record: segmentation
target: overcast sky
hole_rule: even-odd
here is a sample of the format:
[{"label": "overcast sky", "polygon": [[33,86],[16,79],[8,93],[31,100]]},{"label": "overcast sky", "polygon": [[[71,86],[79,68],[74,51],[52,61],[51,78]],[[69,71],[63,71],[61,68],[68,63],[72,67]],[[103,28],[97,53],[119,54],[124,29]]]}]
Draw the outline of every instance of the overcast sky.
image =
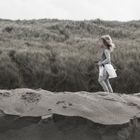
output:
[{"label": "overcast sky", "polygon": [[79,20],[90,19],[94,19],[98,18],[106,20],[118,20],[122,21],[135,20],[139,20],[140,18],[140,0],[0,0],[0,18],[13,19],[30,19],[51,18],[66,19]]}]

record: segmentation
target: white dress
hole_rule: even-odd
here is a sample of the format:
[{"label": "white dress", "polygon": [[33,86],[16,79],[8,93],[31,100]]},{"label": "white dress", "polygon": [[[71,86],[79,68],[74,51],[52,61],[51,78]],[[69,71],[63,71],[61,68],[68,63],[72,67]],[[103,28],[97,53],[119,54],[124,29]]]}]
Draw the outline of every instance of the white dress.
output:
[{"label": "white dress", "polygon": [[99,76],[105,76],[108,72],[109,78],[113,78],[117,77],[117,75],[116,71],[112,65],[110,64],[106,64],[103,66],[99,66]]},{"label": "white dress", "polygon": [[[99,66],[99,76],[103,76],[103,77],[107,75],[108,72],[109,78],[113,78],[117,77],[117,75],[116,71],[110,61],[110,52],[110,51],[106,49],[103,51],[102,58],[103,60],[101,61],[105,63],[101,66]],[[109,58],[109,59],[105,59],[108,58]]]}]

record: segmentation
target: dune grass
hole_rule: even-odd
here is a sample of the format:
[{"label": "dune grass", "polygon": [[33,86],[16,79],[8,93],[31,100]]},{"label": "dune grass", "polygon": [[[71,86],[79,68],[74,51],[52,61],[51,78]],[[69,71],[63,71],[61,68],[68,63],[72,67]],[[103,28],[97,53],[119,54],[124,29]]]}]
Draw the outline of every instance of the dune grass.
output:
[{"label": "dune grass", "polygon": [[93,92],[102,90],[97,80],[98,78],[98,69],[95,63],[99,57],[99,49],[96,44],[97,40],[101,35],[106,34],[110,34],[112,37],[116,45],[116,48],[112,54],[112,60],[113,64],[117,69],[118,76],[116,79],[112,79],[111,82],[115,92],[124,93],[129,93],[140,92],[140,48],[140,41],[139,37],[140,33],[140,21],[121,22],[113,21],[104,21],[99,19],[95,20],[87,21],[73,21],[52,19],[52,20],[47,19],[37,20],[22,20],[24,21],[16,20],[18,21],[2,20],[1,18],[0,23],[0,88],[8,88],[8,89],[24,87],[33,88],[41,88],[52,91],[79,91],[83,90]]}]

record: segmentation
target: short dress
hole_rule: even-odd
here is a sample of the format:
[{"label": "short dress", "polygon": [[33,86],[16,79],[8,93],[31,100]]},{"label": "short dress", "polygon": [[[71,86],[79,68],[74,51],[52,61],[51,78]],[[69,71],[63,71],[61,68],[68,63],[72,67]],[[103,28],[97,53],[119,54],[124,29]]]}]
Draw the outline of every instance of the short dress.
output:
[{"label": "short dress", "polygon": [[109,78],[113,78],[117,77],[117,75],[116,71],[112,65],[110,64],[106,64],[103,66],[99,66],[99,76],[103,76],[103,77],[107,75],[108,73],[109,77]]},{"label": "short dress", "polygon": [[109,75],[109,78],[116,78],[117,76],[116,70],[111,63],[110,52],[108,49],[104,49],[102,55],[101,63],[104,65],[100,66],[99,67],[99,76],[104,76],[102,77]]}]

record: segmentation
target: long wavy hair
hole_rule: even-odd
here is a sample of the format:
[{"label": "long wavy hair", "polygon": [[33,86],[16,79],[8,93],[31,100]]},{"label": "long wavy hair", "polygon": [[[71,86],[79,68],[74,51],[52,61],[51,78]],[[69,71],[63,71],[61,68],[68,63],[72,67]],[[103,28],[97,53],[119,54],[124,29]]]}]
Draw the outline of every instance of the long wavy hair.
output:
[{"label": "long wavy hair", "polygon": [[103,43],[107,48],[108,49],[112,52],[114,50],[115,46],[115,44],[113,43],[111,38],[110,35],[103,35],[101,38],[103,42]]}]

